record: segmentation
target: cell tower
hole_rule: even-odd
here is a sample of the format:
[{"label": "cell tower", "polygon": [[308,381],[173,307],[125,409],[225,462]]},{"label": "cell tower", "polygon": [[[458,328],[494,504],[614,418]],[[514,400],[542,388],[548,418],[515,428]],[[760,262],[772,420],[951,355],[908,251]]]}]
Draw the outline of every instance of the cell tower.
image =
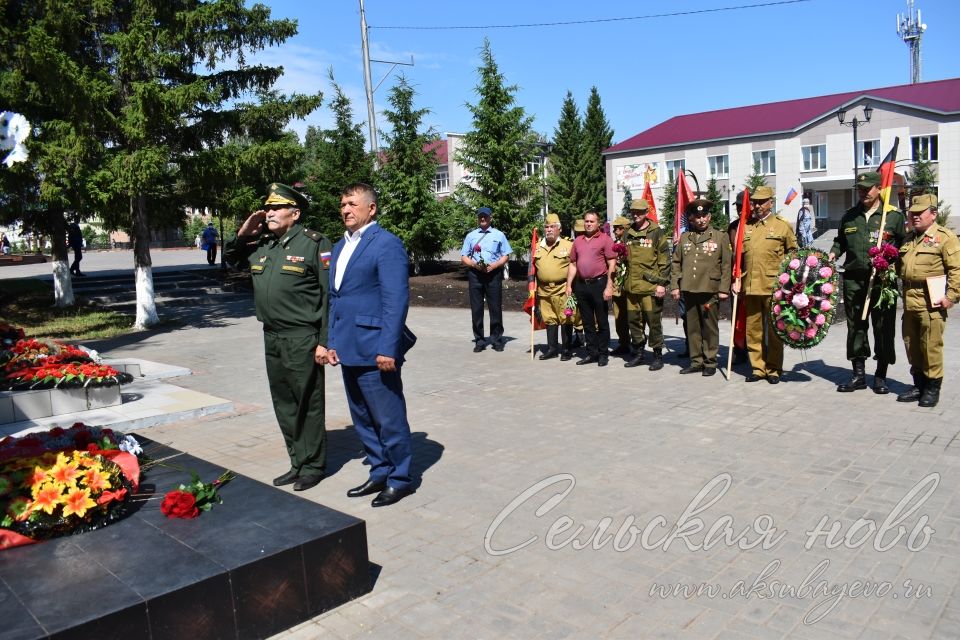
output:
[{"label": "cell tower", "polygon": [[928,25],[922,23],[919,9],[914,11],[914,0],[907,0],[908,13],[903,15],[897,14],[897,35],[908,45],[910,52],[910,83],[917,83],[921,82],[921,38]]}]

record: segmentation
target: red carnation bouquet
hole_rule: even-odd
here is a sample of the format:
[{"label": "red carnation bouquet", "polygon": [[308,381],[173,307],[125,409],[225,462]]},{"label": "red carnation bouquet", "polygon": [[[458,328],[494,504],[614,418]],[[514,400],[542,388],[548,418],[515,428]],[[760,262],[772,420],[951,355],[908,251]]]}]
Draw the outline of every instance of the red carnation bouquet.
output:
[{"label": "red carnation bouquet", "polygon": [[191,473],[192,479],[190,483],[181,485],[176,489],[168,492],[164,497],[161,503],[161,512],[169,518],[178,518],[189,519],[197,517],[201,511],[209,511],[216,504],[222,504],[222,499],[218,493],[218,489],[236,477],[234,473],[228,470],[211,483],[204,483],[196,473]]}]

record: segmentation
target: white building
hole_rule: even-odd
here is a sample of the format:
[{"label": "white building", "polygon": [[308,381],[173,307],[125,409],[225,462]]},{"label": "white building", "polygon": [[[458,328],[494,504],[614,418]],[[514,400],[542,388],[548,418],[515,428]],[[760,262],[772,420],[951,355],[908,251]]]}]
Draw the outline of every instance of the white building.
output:
[{"label": "white building", "polygon": [[[615,217],[623,209],[624,187],[629,186],[633,198],[639,197],[647,178],[659,203],[665,186],[680,169],[692,170],[704,192],[709,178],[714,178],[728,203],[743,186],[757,161],[776,193],[777,207],[787,219],[796,214],[803,198],[797,197],[788,207],[783,200],[791,188],[812,200],[820,229],[835,227],[844,211],[853,204],[854,162],[854,130],[857,137],[856,154],[858,171],[876,170],[899,136],[897,173],[910,173],[912,162],[923,154],[935,164],[940,199],[953,206],[952,217],[960,214],[960,78],[881,88],[677,116],[606,149],[608,219]],[[845,110],[843,125],[837,113]],[[849,126],[856,117],[858,127]]]}]

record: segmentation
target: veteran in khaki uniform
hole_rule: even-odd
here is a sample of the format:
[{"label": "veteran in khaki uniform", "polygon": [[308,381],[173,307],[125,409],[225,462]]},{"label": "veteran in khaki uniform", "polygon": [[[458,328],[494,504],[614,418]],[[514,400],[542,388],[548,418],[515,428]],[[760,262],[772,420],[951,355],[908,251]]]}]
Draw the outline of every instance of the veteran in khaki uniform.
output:
[{"label": "veteran in khaki uniform", "polygon": [[[610,354],[616,356],[629,356],[631,352],[630,343],[629,322],[625,289],[617,286],[616,276],[620,271],[622,258],[618,258],[617,268],[615,272],[613,296],[611,302],[613,310],[615,330],[619,344]],[[626,229],[631,223],[625,216],[619,216],[612,221],[614,243],[623,243]]]},{"label": "veteran in khaki uniform", "polygon": [[678,301],[683,297],[685,309],[684,321],[687,329],[691,360],[690,365],[680,370],[681,375],[702,372],[702,376],[710,376],[716,373],[719,342],[719,301],[727,299],[731,284],[731,247],[727,232],[709,228],[713,203],[705,199],[696,199],[688,204],[685,210],[688,220],[688,231],[682,234],[673,254],[671,277],[671,296]]},{"label": "veteran in khaki uniform", "polygon": [[752,373],[746,379],[747,383],[765,379],[771,384],[779,384],[783,365],[783,344],[772,326],[769,310],[776,280],[785,254],[799,247],[791,224],[784,219],[772,213],[774,193],[770,187],[760,186],[751,195],[752,215],[745,228],[742,251],[743,265],[742,281],[734,283],[733,292],[738,295],[743,291],[746,320],[746,342]]},{"label": "veteran in khaki uniform", "polygon": [[277,421],[284,438],[290,460],[290,470],[272,481],[276,487],[292,483],[298,492],[319,484],[325,475],[326,447],[324,404],[324,370],[320,363],[326,354],[328,323],[328,278],[332,244],[324,235],[301,227],[299,220],[308,203],[305,196],[287,185],[274,183],[269,185],[264,207],[251,215],[238,230],[237,239],[226,247],[225,253],[231,264],[249,258],[257,319],[263,323],[264,347],[267,375]]},{"label": "veteran in khaki uniform", "polygon": [[[566,293],[566,283],[570,252],[573,242],[560,236],[561,222],[557,214],[547,214],[544,226],[544,236],[537,248],[534,259],[536,267],[537,287],[540,314],[546,326],[548,349],[539,356],[540,360],[552,359],[560,355],[562,361],[570,360],[572,356],[573,317],[567,317],[564,312],[567,298]],[[558,332],[562,340],[562,354],[558,342]]]},{"label": "veteran in khaki uniform", "polygon": [[649,329],[649,344],[653,351],[653,360],[648,369],[654,372],[663,368],[662,353],[664,343],[662,327],[662,312],[666,288],[670,283],[670,249],[665,232],[647,217],[648,203],[643,198],[631,202],[630,211],[633,222],[624,235],[624,242],[627,247],[627,273],[625,286],[630,330],[634,355],[624,366],[634,368],[644,362],[644,348],[648,340],[644,330]]},{"label": "veteran in khaki uniform", "polygon": [[[900,402],[919,402],[919,406],[932,407],[937,405],[943,377],[943,338],[948,310],[960,301],[960,241],[955,233],[943,226],[936,224],[937,200],[936,195],[924,194],[913,198],[908,220],[912,228],[900,250],[899,273],[903,283],[904,309],[902,321],[902,334],[914,383],[912,388],[897,397]],[[945,295],[938,300],[932,300],[926,279],[946,276]]]}]

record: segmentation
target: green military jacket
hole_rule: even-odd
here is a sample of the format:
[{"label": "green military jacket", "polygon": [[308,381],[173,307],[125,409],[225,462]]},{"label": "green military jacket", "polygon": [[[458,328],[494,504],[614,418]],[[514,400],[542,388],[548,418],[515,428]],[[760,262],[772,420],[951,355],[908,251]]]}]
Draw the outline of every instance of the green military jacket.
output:
[{"label": "green military jacket", "polygon": [[728,233],[715,229],[709,228],[702,232],[691,230],[682,234],[678,245],[673,252],[671,279],[671,290],[680,290],[693,293],[725,293],[729,291],[731,283],[731,271],[732,253]]},{"label": "green military jacket", "polygon": [[[876,246],[879,232],[882,204],[867,220],[863,204],[859,203],[847,211],[841,219],[837,235],[830,251],[839,260],[842,254],[846,257],[843,265],[845,276],[867,276],[871,268],[871,262],[868,253],[869,247]],[[884,228],[884,236],[883,241],[891,243],[898,248],[902,245],[906,234],[906,222],[904,214],[898,210],[887,212]]]},{"label": "green military jacket", "polygon": [[670,279],[669,247],[665,233],[656,225],[652,223],[643,229],[638,231],[632,226],[628,227],[623,237],[623,241],[627,248],[627,273],[624,292],[631,294],[650,295],[654,294],[657,286],[669,286]]},{"label": "green military jacket", "polygon": [[782,262],[786,253],[799,247],[791,224],[779,216],[771,214],[762,220],[748,222],[745,227],[742,252],[743,260],[742,291],[745,295],[772,295]]},{"label": "green military jacket", "polygon": [[899,274],[903,281],[904,309],[908,311],[933,310],[926,286],[926,279],[930,277],[947,276],[946,297],[953,303],[960,302],[960,241],[955,233],[947,228],[934,223],[922,234],[909,233],[900,249]]},{"label": "green military jacket", "polygon": [[332,248],[330,240],[321,233],[309,230],[297,223],[279,240],[266,232],[254,241],[246,243],[239,239],[225,246],[225,259],[235,263],[245,258],[249,258],[257,319],[263,323],[264,330],[293,335],[319,334],[319,344],[326,345],[328,326],[329,267]]}]

